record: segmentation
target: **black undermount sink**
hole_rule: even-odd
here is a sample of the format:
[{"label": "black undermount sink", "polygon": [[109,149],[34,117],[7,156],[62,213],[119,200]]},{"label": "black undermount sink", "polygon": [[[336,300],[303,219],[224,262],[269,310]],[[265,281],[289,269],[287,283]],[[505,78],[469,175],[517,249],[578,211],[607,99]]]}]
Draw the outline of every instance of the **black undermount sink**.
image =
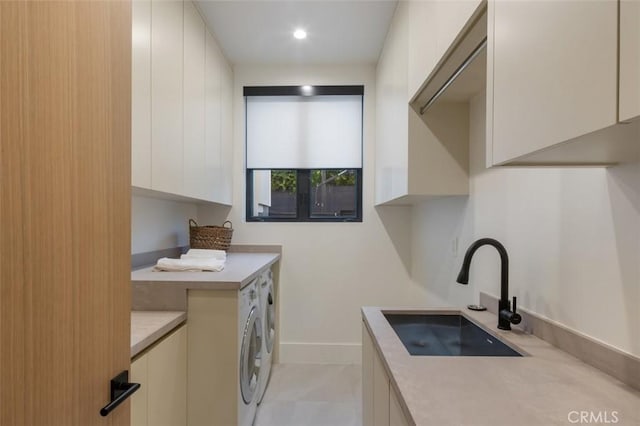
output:
[{"label": "black undermount sink", "polygon": [[520,354],[461,315],[457,314],[438,314],[422,313],[418,314],[390,313],[383,314],[411,355],[434,356],[477,356],[520,357]]}]

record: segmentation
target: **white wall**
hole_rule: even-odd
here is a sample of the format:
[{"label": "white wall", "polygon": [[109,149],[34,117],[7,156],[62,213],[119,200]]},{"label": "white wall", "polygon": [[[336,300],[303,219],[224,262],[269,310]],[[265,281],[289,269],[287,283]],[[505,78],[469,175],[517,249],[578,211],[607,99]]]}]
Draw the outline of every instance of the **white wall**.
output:
[{"label": "white wall", "polygon": [[[364,305],[410,305],[425,299],[424,290],[410,280],[410,210],[405,208],[392,208],[374,209],[373,204],[374,191],[375,73],[374,65],[357,66],[286,66],[282,67],[242,66],[235,68],[234,110],[234,205],[229,215],[234,225],[233,243],[262,244],[281,244],[283,248],[280,289],[281,322],[280,327],[281,349],[281,362],[324,362],[331,363],[360,362],[360,307]],[[245,223],[244,120],[244,100],[241,89],[246,85],[299,85],[303,84],[324,85],[365,84],[364,111],[363,223]],[[204,224],[221,224],[226,215],[214,207],[199,206],[198,216]]]},{"label": "white wall", "polygon": [[[485,236],[496,238],[506,246],[510,259],[510,294],[518,296],[520,305],[578,331],[635,355],[640,355],[640,165],[636,163],[609,168],[521,168],[485,169],[484,118],[485,99],[482,94],[471,102],[471,196],[458,199],[434,200],[414,208],[412,224],[414,279],[428,287],[430,304],[448,303],[459,305],[476,302],[479,290],[499,296],[499,257],[491,247],[479,250],[473,259],[469,287],[454,283],[466,247],[474,240]],[[451,240],[461,237],[458,257],[451,255]]]},{"label": "white wall", "polygon": [[191,217],[197,220],[197,208],[195,204],[143,197],[138,195],[132,195],[132,239],[131,246],[132,254],[140,253],[189,245],[188,221]]}]

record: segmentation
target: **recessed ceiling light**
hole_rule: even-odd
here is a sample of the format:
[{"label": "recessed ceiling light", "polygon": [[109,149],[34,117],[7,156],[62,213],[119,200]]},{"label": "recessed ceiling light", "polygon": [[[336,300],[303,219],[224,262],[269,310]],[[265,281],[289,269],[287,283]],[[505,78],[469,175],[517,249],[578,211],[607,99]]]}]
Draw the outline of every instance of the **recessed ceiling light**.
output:
[{"label": "recessed ceiling light", "polygon": [[305,39],[307,36],[307,35],[306,31],[300,28],[299,28],[295,30],[293,34],[294,38],[298,39],[299,40]]}]

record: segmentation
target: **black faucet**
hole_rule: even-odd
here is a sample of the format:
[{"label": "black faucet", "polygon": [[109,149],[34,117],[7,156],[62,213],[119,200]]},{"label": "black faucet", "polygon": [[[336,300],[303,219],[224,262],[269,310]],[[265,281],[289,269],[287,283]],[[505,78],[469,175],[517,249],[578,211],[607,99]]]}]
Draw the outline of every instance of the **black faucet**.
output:
[{"label": "black faucet", "polygon": [[498,308],[498,328],[504,330],[511,330],[510,324],[519,324],[522,318],[516,311],[516,296],[513,297],[513,310],[512,312],[508,295],[508,256],[505,248],[499,241],[489,238],[483,238],[474,242],[467,250],[465,254],[462,267],[456,281],[462,284],[468,284],[470,264],[473,256],[477,249],[484,245],[490,245],[496,248],[501,258],[501,293]]}]

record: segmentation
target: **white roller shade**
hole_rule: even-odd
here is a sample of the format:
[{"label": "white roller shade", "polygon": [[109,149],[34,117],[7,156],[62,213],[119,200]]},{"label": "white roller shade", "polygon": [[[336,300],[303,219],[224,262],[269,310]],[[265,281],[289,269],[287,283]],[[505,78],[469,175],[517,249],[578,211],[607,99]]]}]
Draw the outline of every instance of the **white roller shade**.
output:
[{"label": "white roller shade", "polygon": [[329,95],[325,96],[246,96],[246,122],[247,168],[253,169],[296,168],[362,168],[362,95]]}]

